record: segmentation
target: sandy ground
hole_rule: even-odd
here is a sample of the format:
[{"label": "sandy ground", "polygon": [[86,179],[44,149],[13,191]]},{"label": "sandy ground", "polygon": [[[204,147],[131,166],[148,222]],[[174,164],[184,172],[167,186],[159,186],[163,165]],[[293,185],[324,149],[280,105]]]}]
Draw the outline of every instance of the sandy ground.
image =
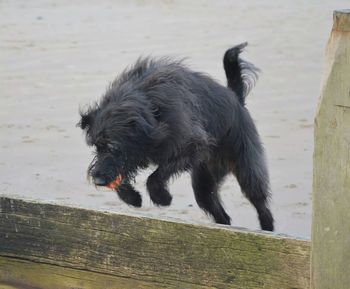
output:
[{"label": "sandy ground", "polygon": [[[256,122],[266,148],[270,170],[273,197],[272,206],[278,232],[310,237],[313,134],[313,121],[322,75],[324,49],[332,23],[332,9],[347,8],[348,1],[282,1],[100,1],[9,1],[0,1],[0,195],[40,200],[102,210],[143,214],[160,218],[171,217],[193,222],[211,222],[195,204],[188,174],[184,175],[170,184],[174,199],[172,207],[161,209],[152,205],[147,194],[143,192],[144,206],[139,210],[123,205],[112,191],[96,189],[87,182],[85,172],[91,157],[91,150],[85,145],[82,133],[75,126],[79,119],[78,109],[100,97],[108,84],[124,67],[132,62],[141,54],[186,56],[191,67],[208,73],[221,82],[225,81],[221,61],[225,48],[247,40],[250,44],[244,56],[263,70],[260,80],[248,99],[248,106]],[[242,195],[233,177],[225,182],[221,193],[226,209],[233,219],[233,225],[259,229],[255,211]],[[136,185],[144,192],[144,184],[148,171],[141,174]]]}]

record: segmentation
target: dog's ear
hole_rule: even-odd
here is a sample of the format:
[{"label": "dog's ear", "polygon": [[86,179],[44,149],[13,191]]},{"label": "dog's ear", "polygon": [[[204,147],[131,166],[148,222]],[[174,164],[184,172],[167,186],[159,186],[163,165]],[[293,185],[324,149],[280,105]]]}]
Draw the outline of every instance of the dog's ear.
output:
[{"label": "dog's ear", "polygon": [[152,131],[151,136],[151,137],[156,145],[160,144],[163,141],[169,136],[169,125],[164,122],[158,122],[158,123],[154,130]]},{"label": "dog's ear", "polygon": [[142,130],[143,134],[149,138],[153,143],[153,144],[157,145],[163,141],[168,135],[169,130],[168,129],[168,125],[163,122],[158,122],[153,119],[147,119],[143,117],[141,117],[137,119],[137,127]]},{"label": "dog's ear", "polygon": [[84,130],[90,128],[92,124],[94,116],[94,111],[90,110],[89,110],[86,112],[80,111],[80,114],[81,118],[79,122],[78,121],[77,126]]},{"label": "dog's ear", "polygon": [[154,130],[154,124],[153,124],[145,118],[141,116],[140,116],[135,120],[133,120],[129,123],[133,126],[138,128],[145,136],[149,137],[152,133]]},{"label": "dog's ear", "polygon": [[169,135],[169,125],[162,121],[161,118],[160,108],[154,104],[153,103],[152,110],[152,114],[155,122],[153,126],[153,129],[150,136],[155,144],[159,144],[166,139]]},{"label": "dog's ear", "polygon": [[79,127],[84,130],[90,126],[91,124],[91,116],[88,114],[81,114],[81,118],[79,122],[77,123],[77,127]]}]

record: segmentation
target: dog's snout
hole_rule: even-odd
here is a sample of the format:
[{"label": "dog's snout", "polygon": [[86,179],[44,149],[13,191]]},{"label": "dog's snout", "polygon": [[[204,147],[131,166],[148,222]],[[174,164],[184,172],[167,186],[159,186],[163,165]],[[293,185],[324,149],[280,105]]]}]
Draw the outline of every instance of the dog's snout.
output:
[{"label": "dog's snout", "polygon": [[93,178],[94,184],[98,186],[106,186],[108,184],[106,180],[103,177],[97,176]]}]

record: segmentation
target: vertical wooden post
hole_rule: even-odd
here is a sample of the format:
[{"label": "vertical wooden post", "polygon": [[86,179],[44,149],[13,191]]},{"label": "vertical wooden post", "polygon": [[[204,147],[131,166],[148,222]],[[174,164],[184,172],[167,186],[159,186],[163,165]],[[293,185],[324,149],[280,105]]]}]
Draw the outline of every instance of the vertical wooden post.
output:
[{"label": "vertical wooden post", "polygon": [[350,283],[350,10],[334,11],[334,20],[333,27],[327,47],[326,56],[326,66],[322,91],[315,122],[315,140],[314,163],[313,196],[312,254],[311,288],[318,289],[350,289]]}]

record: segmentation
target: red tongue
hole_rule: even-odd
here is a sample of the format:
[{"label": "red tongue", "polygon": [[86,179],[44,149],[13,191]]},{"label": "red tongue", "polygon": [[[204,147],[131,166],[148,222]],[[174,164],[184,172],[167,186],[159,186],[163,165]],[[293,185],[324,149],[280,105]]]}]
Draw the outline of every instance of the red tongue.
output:
[{"label": "red tongue", "polygon": [[113,190],[118,187],[122,179],[121,175],[119,175],[114,179],[116,180],[114,180],[105,186]]}]

